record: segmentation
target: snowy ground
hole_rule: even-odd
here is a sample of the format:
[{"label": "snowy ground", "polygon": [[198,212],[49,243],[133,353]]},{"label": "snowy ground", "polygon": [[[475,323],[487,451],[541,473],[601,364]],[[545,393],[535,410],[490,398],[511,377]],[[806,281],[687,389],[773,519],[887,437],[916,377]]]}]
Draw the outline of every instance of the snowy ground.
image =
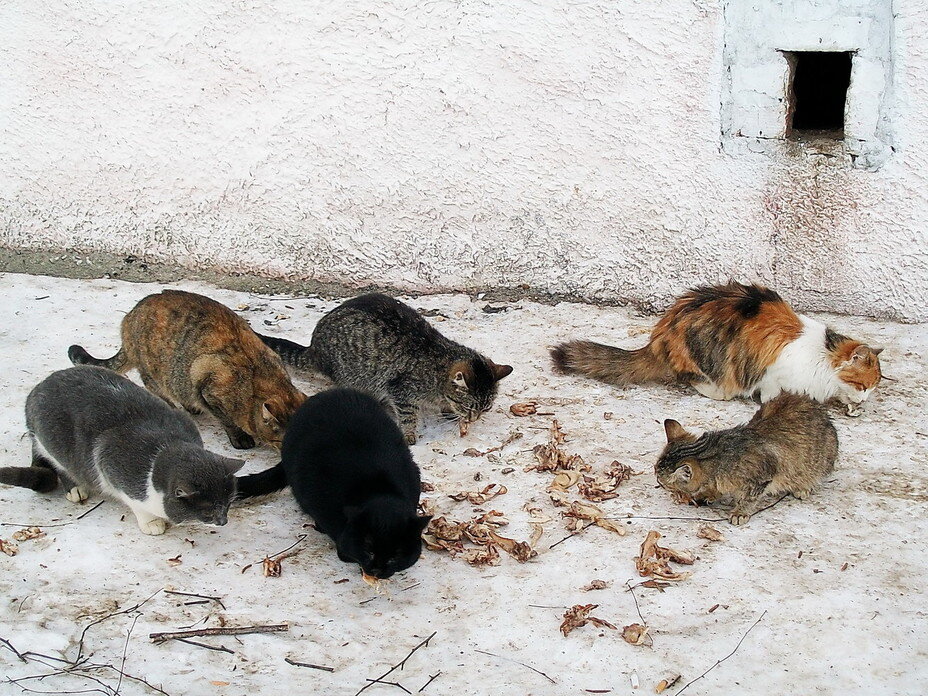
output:
[{"label": "snowy ground", "polygon": [[[521,565],[504,553],[499,566],[478,568],[434,551],[390,582],[390,595],[379,596],[359,579],[356,569],[338,561],[329,541],[312,530],[286,493],[235,508],[223,529],[185,524],[160,537],[143,537],[128,511],[110,501],[78,520],[91,506],[75,507],[63,497],[0,486],[0,536],[7,540],[22,525],[39,524],[48,536],[20,543],[18,556],[0,556],[0,636],[21,652],[43,653],[23,662],[0,644],[0,673],[12,679],[54,672],[75,657],[85,627],[83,648],[89,663],[119,666],[174,696],[293,693],[354,695],[434,632],[434,638],[387,678],[413,693],[438,694],[645,694],[667,676],[682,674],[670,695],[730,653],[758,619],[734,655],[685,690],[687,694],[928,693],[926,575],[928,326],[908,326],[847,317],[826,317],[839,331],[883,346],[885,381],[858,420],[834,413],[842,447],[838,469],[821,491],[803,504],[790,498],[737,529],[720,521],[721,543],[696,538],[699,522],[660,517],[715,517],[715,511],[677,506],[655,484],[652,467],[663,442],[662,419],[672,416],[697,429],[726,427],[749,418],[755,407],[747,402],[717,403],[691,394],[658,388],[617,390],[594,382],[551,374],[545,349],[562,338],[587,337],[637,347],[654,321],[617,308],[515,303],[509,311],[490,314],[468,296],[438,296],[411,300],[414,307],[438,310],[447,317],[438,328],[516,369],[502,384],[497,406],[461,440],[452,425],[430,418],[414,451],[438,511],[456,520],[471,517],[472,505],[450,500],[447,494],[503,482],[509,491],[487,505],[512,519],[504,534],[525,540],[531,534],[524,505],[533,500],[550,515],[536,560]],[[137,300],[162,286],[107,281],[81,281],[7,274],[0,277],[0,353],[4,358],[0,412],[0,465],[28,464],[22,409],[27,392],[50,371],[68,366],[66,347],[78,341],[95,354],[110,354],[118,347],[119,321]],[[567,448],[598,470],[616,458],[641,472],[601,506],[628,529],[625,537],[594,527],[550,549],[567,532],[544,492],[551,476],[522,470],[534,461],[530,447],[545,441],[551,416],[513,417],[509,405],[530,398],[555,415],[568,435]],[[641,621],[625,582],[639,582],[633,559],[649,529],[660,530],[667,545],[697,552],[691,577],[662,591],[640,587],[634,590],[654,647],[629,646],[617,631],[587,625],[564,637],[557,630],[567,606],[596,602],[595,615],[620,626]],[[336,303],[315,298],[269,298],[186,284],[235,308],[260,330],[306,341],[318,317]],[[0,691],[61,693],[97,688],[102,693],[158,693],[110,668],[68,674],[0,685]],[[154,645],[147,634],[180,628],[288,622],[286,633],[198,639],[230,653],[174,642]],[[262,576],[261,561],[307,533],[277,579]],[[515,428],[525,433],[494,461],[461,455],[465,449],[497,446]],[[208,414],[197,419],[210,449],[235,454],[215,423]],[[270,449],[248,451],[247,473],[275,463]],[[612,582],[607,590],[583,593],[580,588],[595,578]],[[221,597],[222,604],[167,593],[163,589]],[[402,694],[398,686],[374,684],[365,693]],[[284,658],[333,668],[332,672],[291,665]],[[323,384],[297,380],[310,393]],[[148,599],[138,610],[111,616]]]}]

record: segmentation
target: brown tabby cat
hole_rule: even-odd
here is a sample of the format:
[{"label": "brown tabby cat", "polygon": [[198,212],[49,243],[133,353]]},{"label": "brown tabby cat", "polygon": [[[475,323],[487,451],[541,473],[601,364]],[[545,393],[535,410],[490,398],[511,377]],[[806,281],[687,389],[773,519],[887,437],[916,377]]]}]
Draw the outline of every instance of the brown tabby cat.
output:
[{"label": "brown tabby cat", "polygon": [[701,503],[727,499],[735,504],[729,518],[732,524],[742,524],[752,516],[760,497],[789,493],[802,500],[833,470],[838,451],[837,433],[824,406],[801,395],[784,393],[762,405],[749,422],[726,430],[705,433],[700,436],[689,433],[677,421],[668,419],[664,424],[668,442],[655,467],[659,483],[679,497]]},{"label": "brown tabby cat", "polygon": [[82,346],[72,345],[67,352],[72,363],[97,365],[124,373],[136,367],[145,386],[170,404],[184,408],[194,414],[207,410],[216,416],[225,429],[233,448],[244,449],[255,447],[255,438],[279,449],[289,418],[307,397],[294,387],[277,355],[263,344],[245,320],[220,303],[198,294],[173,289],[143,298],[124,318],[121,326],[122,348],[109,359],[94,359]]},{"label": "brown tabby cat", "polygon": [[859,408],[882,378],[878,356],[882,349],[875,349],[837,333],[816,320],[795,313],[775,291],[759,286],[732,282],[727,285],[696,288],[682,296],[657,323],[647,346],[631,351],[587,341],[573,341],[558,346],[550,352],[556,369],[564,373],[577,373],[617,385],[678,382],[692,385],[701,394],[719,400],[758,393],[764,403],[783,391],[802,393],[823,402],[835,396],[846,405],[849,415],[859,415]]}]

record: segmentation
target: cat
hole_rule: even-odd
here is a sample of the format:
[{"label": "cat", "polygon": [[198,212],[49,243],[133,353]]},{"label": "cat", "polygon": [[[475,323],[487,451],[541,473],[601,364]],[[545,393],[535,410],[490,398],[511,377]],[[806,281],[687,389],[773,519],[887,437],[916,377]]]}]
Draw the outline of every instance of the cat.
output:
[{"label": "cat", "polygon": [[25,409],[27,428],[32,441],[32,466],[0,468],[0,482],[50,493],[62,482],[68,500],[79,504],[97,492],[126,504],[135,515],[140,529],[148,535],[164,534],[168,521],[176,523],[194,519],[219,526],[226,524],[228,508],[235,492],[235,474],[245,463],[206,451],[193,420],[136,384],[108,369],[83,365],[55,372],[38,384],[27,397]]},{"label": "cat", "polygon": [[398,426],[375,397],[353,389],[334,388],[309,397],[293,416],[283,442],[281,462],[274,467],[238,480],[238,499],[247,498],[280,490],[288,485],[302,510],[313,518],[317,530],[330,536],[335,542],[340,560],[359,564],[366,575],[384,579],[413,565],[421,554],[421,534],[431,518],[418,516],[417,509],[421,488],[420,473]]},{"label": "cat", "polygon": [[735,503],[728,520],[735,525],[747,523],[761,497],[789,493],[802,500],[833,470],[838,451],[837,433],[824,406],[806,396],[786,392],[763,404],[748,423],[725,430],[710,432],[697,436],[686,431],[676,420],[668,419],[664,423],[668,442],[655,467],[658,483],[681,498],[701,502],[711,502],[724,498],[730,499]]},{"label": "cat", "polygon": [[261,342],[245,320],[220,303],[201,295],[177,290],[167,290],[144,298],[124,317],[121,328],[122,346],[113,358],[95,359],[82,346],[72,345],[67,352],[72,363],[97,365],[123,373],[137,367],[144,386],[168,402],[197,414],[207,409],[221,422],[233,447],[243,449],[254,447],[257,439],[279,449],[289,417],[306,397],[293,386],[279,358]]},{"label": "cat", "polygon": [[285,362],[298,368],[319,371],[339,385],[358,389],[390,399],[408,444],[415,444],[420,408],[429,403],[438,405],[446,417],[460,422],[462,436],[469,425],[491,408],[497,393],[497,383],[512,372],[512,366],[497,364],[475,351],[444,337],[411,307],[386,295],[375,293],[360,296],[347,301],[327,313],[315,326],[309,348],[285,339],[259,335],[264,342],[280,354]]},{"label": "cat", "polygon": [[647,347],[629,351],[589,341],[574,341],[559,345],[550,351],[555,369],[560,372],[582,374],[614,385],[679,382],[689,384],[706,397],[725,400],[757,393],[764,403],[783,391],[801,392],[822,403],[836,396],[847,408],[848,415],[859,415],[861,406],[882,378],[878,356],[883,348],[873,348],[837,333],[816,320],[795,313],[775,291],[759,286],[732,282],[726,285],[699,287],[681,296],[656,324]]}]

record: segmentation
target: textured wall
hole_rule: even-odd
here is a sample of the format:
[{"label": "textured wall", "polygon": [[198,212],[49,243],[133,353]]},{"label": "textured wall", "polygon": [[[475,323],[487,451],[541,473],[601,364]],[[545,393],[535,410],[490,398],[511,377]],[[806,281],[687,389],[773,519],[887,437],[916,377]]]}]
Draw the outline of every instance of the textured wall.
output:
[{"label": "textured wall", "polygon": [[[928,320],[928,39],[928,11],[900,1],[892,31],[894,101],[888,111],[895,153],[874,173],[851,167],[848,155],[779,142],[773,152],[732,151],[721,144],[726,9],[720,0],[637,2],[534,0],[335,1],[261,0],[178,2],[7,0],[0,7],[0,245],[102,250],[261,273],[357,284],[377,282],[412,290],[529,286],[537,290],[605,300],[632,300],[660,306],[692,283],[736,276],[773,283],[800,307]],[[805,13],[827,3],[811,0],[769,1]]]}]

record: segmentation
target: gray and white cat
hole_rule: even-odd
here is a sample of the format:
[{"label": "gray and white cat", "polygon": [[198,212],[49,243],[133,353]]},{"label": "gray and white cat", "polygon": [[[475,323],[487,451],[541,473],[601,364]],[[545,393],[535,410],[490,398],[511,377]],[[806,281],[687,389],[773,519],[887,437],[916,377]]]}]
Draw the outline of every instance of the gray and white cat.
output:
[{"label": "gray and white cat", "polygon": [[96,492],[125,503],[136,516],[141,531],[151,535],[164,534],[168,521],[175,523],[193,519],[216,525],[226,525],[229,505],[235,494],[235,474],[245,462],[227,458],[204,450],[202,440],[192,419],[186,413],[171,408],[166,402],[118,374],[100,367],[81,366],[54,372],[34,388],[28,396],[25,409],[27,427],[32,440],[32,466],[0,468],[0,482],[50,493],[61,481],[69,501],[80,503]]}]

